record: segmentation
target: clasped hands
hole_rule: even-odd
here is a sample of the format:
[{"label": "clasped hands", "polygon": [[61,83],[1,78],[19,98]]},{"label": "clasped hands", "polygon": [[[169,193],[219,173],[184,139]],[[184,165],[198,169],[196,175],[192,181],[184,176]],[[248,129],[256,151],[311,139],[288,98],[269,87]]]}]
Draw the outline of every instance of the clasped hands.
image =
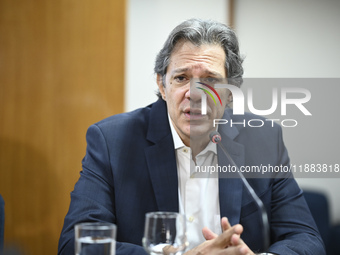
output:
[{"label": "clasped hands", "polygon": [[[221,220],[221,224],[223,232],[219,236],[206,227],[202,229],[203,236],[205,237],[206,241],[191,250],[186,252],[184,255],[206,255],[204,254],[213,255],[255,255],[243,241],[240,236],[243,231],[242,225],[238,224],[231,226],[227,218],[223,217]],[[168,252],[166,248],[163,250],[164,254],[171,254],[170,249]]]}]

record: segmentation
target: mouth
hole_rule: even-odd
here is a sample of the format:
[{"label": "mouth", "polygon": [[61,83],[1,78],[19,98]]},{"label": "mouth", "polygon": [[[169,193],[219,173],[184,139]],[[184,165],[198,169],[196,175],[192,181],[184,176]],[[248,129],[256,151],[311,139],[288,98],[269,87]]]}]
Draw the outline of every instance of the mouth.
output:
[{"label": "mouth", "polygon": [[206,116],[201,114],[201,109],[186,109],[184,112],[185,117],[191,120],[200,120],[204,118],[206,118],[204,117]]}]

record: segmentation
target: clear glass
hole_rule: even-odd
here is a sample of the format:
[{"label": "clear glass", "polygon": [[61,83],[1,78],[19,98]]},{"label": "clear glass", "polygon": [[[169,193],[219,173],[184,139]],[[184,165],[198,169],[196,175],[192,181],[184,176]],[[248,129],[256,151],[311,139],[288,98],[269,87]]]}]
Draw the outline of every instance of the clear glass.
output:
[{"label": "clear glass", "polygon": [[185,216],[178,213],[172,212],[151,212],[146,214],[145,223],[143,242],[144,249],[151,255],[160,255],[160,254],[170,255],[177,254],[175,255],[183,254],[188,244],[186,234],[186,225]]},{"label": "clear glass", "polygon": [[80,223],[75,226],[75,255],[115,255],[116,226],[114,224],[108,223],[92,222],[94,223]]}]

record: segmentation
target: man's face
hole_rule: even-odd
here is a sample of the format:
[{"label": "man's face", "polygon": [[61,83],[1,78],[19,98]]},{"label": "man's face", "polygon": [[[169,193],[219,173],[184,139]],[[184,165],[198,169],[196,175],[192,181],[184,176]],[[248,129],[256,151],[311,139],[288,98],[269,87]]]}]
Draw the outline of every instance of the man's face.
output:
[{"label": "man's face", "polygon": [[205,143],[209,137],[209,133],[214,129],[212,120],[221,118],[227,103],[227,97],[228,93],[226,89],[216,89],[222,101],[222,106],[219,104],[216,106],[211,98],[207,96],[207,115],[201,115],[201,103],[202,91],[195,88],[195,86],[190,87],[190,80],[194,78],[198,79],[203,82],[210,84],[215,83],[226,77],[225,62],[225,53],[220,45],[205,44],[198,47],[189,42],[179,42],[176,46],[170,58],[170,63],[167,69],[165,84],[165,88],[162,83],[162,78],[159,74],[157,77],[157,82],[162,95],[167,104],[168,112],[174,127],[184,143],[190,147],[190,139],[203,139]]}]

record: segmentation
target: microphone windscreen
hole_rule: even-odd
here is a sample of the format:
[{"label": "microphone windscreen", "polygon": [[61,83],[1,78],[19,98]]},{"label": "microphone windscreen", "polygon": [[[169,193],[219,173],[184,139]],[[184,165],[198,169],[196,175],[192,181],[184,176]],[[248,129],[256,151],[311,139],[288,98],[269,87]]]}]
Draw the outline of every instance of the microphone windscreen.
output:
[{"label": "microphone windscreen", "polygon": [[214,143],[217,143],[221,141],[221,134],[220,136],[219,132],[215,131],[212,131],[209,135],[210,140]]}]

